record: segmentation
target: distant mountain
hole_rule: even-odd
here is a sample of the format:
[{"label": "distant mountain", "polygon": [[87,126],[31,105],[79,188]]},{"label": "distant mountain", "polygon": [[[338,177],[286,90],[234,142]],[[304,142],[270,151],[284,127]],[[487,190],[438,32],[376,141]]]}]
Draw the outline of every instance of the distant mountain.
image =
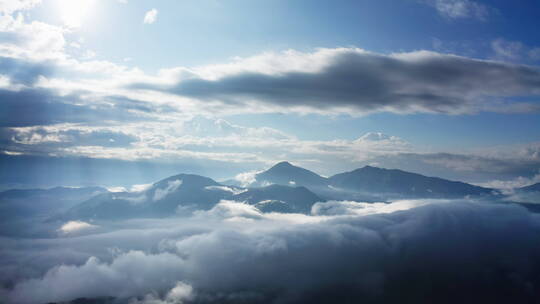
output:
[{"label": "distant mountain", "polygon": [[89,198],[98,194],[107,192],[106,188],[96,187],[83,187],[79,188],[71,187],[57,187],[49,189],[14,189],[0,192],[0,219],[4,220],[8,220],[16,218],[26,218],[34,216],[38,216],[51,214],[60,210],[69,208]]},{"label": "distant mountain", "polygon": [[7,199],[16,199],[32,197],[36,198],[39,197],[75,197],[87,195],[94,195],[98,192],[106,192],[107,190],[101,187],[54,187],[56,188],[44,189],[13,189],[0,192],[0,200]]},{"label": "distant mountain", "polygon": [[338,174],[329,178],[330,183],[333,187],[360,192],[388,194],[410,197],[461,197],[469,195],[477,195],[490,194],[493,190],[461,182],[451,181],[434,177],[428,177],[418,174],[395,169],[386,169],[368,166],[349,172]]},{"label": "distant mountain", "polygon": [[516,190],[527,192],[540,192],[540,183],[538,183],[528,186],[519,188]]},{"label": "distant mountain", "polygon": [[287,162],[280,162],[269,169],[256,175],[255,178],[256,182],[255,185],[260,186],[266,186],[272,184],[295,186],[318,187],[326,187],[328,183],[327,179],[313,172],[303,168],[295,166]]},{"label": "distant mountain", "polygon": [[258,188],[252,188],[246,191],[233,196],[231,199],[238,201],[243,201],[256,206],[259,209],[264,212],[290,212],[309,213],[314,203],[319,202],[323,200],[305,187],[292,187],[274,184],[266,187]]},{"label": "distant mountain", "polygon": [[237,188],[225,187],[206,177],[188,174],[179,174],[160,181],[154,184],[148,189],[142,192],[131,192],[107,193],[96,196],[74,207],[61,217],[72,219],[111,219],[141,217],[161,217],[175,215],[182,208],[191,208],[199,210],[205,210],[211,208],[222,199],[230,198],[237,192]]},{"label": "distant mountain", "polygon": [[[470,195],[489,195],[493,190],[464,183],[393,169],[385,169],[368,166],[349,172],[338,174],[327,179],[313,172],[293,165],[287,162],[280,162],[264,172],[255,175],[255,181],[247,189],[234,186],[226,186],[206,177],[189,174],[180,174],[162,180],[154,184],[147,190],[140,192],[103,193],[88,199],[80,204],[73,207],[62,215],[61,219],[111,219],[141,217],[163,217],[196,210],[208,210],[223,199],[243,201],[255,206],[264,212],[292,212],[309,213],[313,204],[317,202],[334,199],[339,200],[378,201],[399,198],[452,198]],[[19,196],[23,193],[11,192],[3,195]]]}]

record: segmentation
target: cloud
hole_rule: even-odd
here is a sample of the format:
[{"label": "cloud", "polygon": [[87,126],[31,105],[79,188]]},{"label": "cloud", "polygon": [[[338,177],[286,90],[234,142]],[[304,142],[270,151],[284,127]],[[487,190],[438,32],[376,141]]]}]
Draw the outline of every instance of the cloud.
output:
[{"label": "cloud", "polygon": [[158,10],[156,9],[152,9],[149,11],[147,11],[144,17],[143,23],[146,24],[152,24],[157,20]]},{"label": "cloud", "polygon": [[531,59],[536,61],[540,60],[540,47],[536,47],[529,50],[528,54]]},{"label": "cloud", "polygon": [[[0,127],[18,127],[44,125],[63,123],[71,123],[84,122],[88,123],[100,120],[125,121],[135,121],[139,120],[147,114],[133,109],[133,105],[128,102],[122,105],[122,102],[114,104],[109,103],[104,99],[99,102],[87,102],[83,96],[79,93],[62,95],[58,91],[50,89],[25,89],[18,91],[7,90],[0,88],[0,98],[2,102],[0,105]],[[126,109],[132,108],[131,112]]]},{"label": "cloud", "polygon": [[[197,119],[168,123],[170,122],[123,123],[121,129],[116,122],[90,127],[87,122],[27,127],[12,127],[0,129],[0,150],[28,155],[53,155],[59,157],[88,157],[96,159],[111,159],[135,161],[153,161],[157,166],[160,161],[203,161],[213,160],[212,166],[220,167],[236,163],[236,170],[221,175],[214,171],[205,174],[219,178],[229,178],[234,176],[241,186],[253,182],[254,175],[279,161],[288,160],[325,175],[329,175],[367,165],[401,169],[428,175],[483,184],[495,180],[506,181],[520,177],[529,178],[537,174],[540,167],[540,146],[535,143],[450,152],[439,152],[430,148],[412,144],[402,138],[377,132],[367,132],[355,139],[313,140],[300,139],[275,129],[246,127],[233,124],[222,119]],[[102,114],[94,113],[106,117],[109,113]],[[111,186],[119,186],[118,182]]]},{"label": "cloud", "polygon": [[[424,51],[383,55],[356,49],[317,50],[314,54],[286,54],[258,57],[263,62],[255,65],[265,67],[265,60],[281,61],[285,62],[298,60],[302,63],[292,64],[293,70],[285,68],[281,70],[223,72],[224,67],[215,68],[222,76],[210,73],[213,78],[204,78],[202,74],[196,74],[181,80],[174,86],[157,86],[149,84],[137,84],[131,88],[158,90],[211,103],[219,102],[231,107],[274,107],[276,111],[290,111],[366,113],[376,112],[415,113],[421,112],[455,114],[483,111],[517,111],[523,103],[512,102],[512,96],[539,96],[540,71],[537,67],[508,64]],[[538,110],[539,104],[527,104],[529,111]],[[306,62],[312,63],[308,70],[302,67]],[[258,61],[247,58],[245,62]]]},{"label": "cloud", "polygon": [[420,2],[422,2],[427,4],[435,8],[441,16],[451,19],[476,18],[474,19],[484,20],[488,17],[490,10],[488,7],[475,1],[467,0],[425,0]]},{"label": "cloud", "polygon": [[9,77],[10,84],[13,85],[21,84],[26,86],[30,86],[35,84],[40,77],[51,76],[54,72],[54,65],[49,64],[45,63],[33,63],[26,61],[5,57],[0,57],[0,73]]},{"label": "cloud", "polygon": [[507,180],[494,180],[482,183],[478,183],[478,185],[491,188],[500,189],[508,191],[517,188],[528,186],[536,183],[540,183],[540,173],[539,173],[529,178],[521,176],[519,176],[513,179]]},{"label": "cloud", "polygon": [[[2,278],[18,278],[6,292],[8,299],[15,303],[38,303],[69,300],[81,297],[113,296],[142,303],[152,301],[172,302],[176,296],[183,302],[209,302],[291,303],[342,300],[360,300],[372,303],[388,303],[407,299],[412,302],[451,303],[464,298],[476,302],[504,303],[510,300],[525,302],[534,300],[540,285],[537,268],[540,262],[540,247],[536,241],[540,231],[540,218],[525,209],[514,205],[460,201],[411,201],[407,204],[397,202],[393,213],[387,209],[393,204],[373,205],[371,211],[361,215],[358,211],[368,208],[360,203],[342,202],[338,214],[321,216],[261,214],[245,205],[232,202],[221,203],[209,212],[201,213],[192,218],[118,222],[107,228],[109,232],[70,238],[43,240],[4,240],[1,256]],[[8,265],[17,265],[31,256],[41,256],[35,267],[56,265],[43,273],[31,271],[32,263],[9,270]],[[65,261],[83,260],[72,265]],[[331,208],[338,207],[335,201]]]},{"label": "cloud", "polygon": [[153,197],[153,201],[158,201],[164,198],[170,194],[171,193],[175,191],[182,185],[183,181],[179,179],[172,181],[168,181],[168,183],[167,187],[163,188],[158,188],[156,189]]},{"label": "cloud", "polygon": [[178,282],[175,287],[168,292],[163,299],[154,293],[149,294],[144,296],[142,300],[136,299],[130,301],[130,304],[181,304],[194,298],[193,289],[191,286],[182,282]]},{"label": "cloud", "polygon": [[208,186],[204,188],[208,190],[224,191],[229,192],[235,195],[238,194],[242,193],[248,190],[244,189],[241,189],[233,188],[225,186]]},{"label": "cloud", "polygon": [[41,3],[41,0],[5,0],[0,3],[0,13],[6,14],[10,14],[17,11],[22,10],[28,10]]},{"label": "cloud", "polygon": [[406,210],[417,207],[429,204],[449,202],[444,200],[402,200],[390,203],[379,202],[381,203],[366,203],[350,201],[336,201],[320,202],[313,205],[311,212],[313,215],[322,216],[327,215],[331,216],[342,215],[365,215],[385,213],[390,213],[402,210]]},{"label": "cloud", "polygon": [[66,234],[79,233],[77,232],[85,231],[97,228],[97,226],[81,221],[69,221],[63,225],[59,228],[59,232]]},{"label": "cloud", "polygon": [[495,54],[495,58],[506,60],[518,60],[521,55],[521,53],[525,46],[521,42],[515,41],[509,41],[499,38],[492,41],[491,44],[492,49]]}]

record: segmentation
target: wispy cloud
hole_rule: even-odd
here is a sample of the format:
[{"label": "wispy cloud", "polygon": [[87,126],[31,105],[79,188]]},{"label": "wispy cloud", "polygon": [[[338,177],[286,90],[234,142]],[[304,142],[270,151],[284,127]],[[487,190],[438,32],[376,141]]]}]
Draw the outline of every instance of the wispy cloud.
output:
[{"label": "wispy cloud", "polygon": [[469,18],[473,18],[481,20],[484,20],[488,17],[490,9],[486,6],[475,1],[467,0],[424,0],[420,1],[427,4],[435,8],[441,16],[451,19]]},{"label": "wispy cloud", "polygon": [[144,17],[143,23],[146,24],[152,24],[157,20],[158,10],[154,8],[149,11],[147,11]]}]

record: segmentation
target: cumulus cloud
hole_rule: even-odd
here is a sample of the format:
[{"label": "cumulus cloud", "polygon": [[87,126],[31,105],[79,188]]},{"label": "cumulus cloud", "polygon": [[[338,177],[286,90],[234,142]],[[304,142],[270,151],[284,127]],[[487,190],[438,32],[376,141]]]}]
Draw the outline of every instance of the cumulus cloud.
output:
[{"label": "cumulus cloud", "polygon": [[146,12],[144,18],[143,23],[146,24],[152,24],[157,20],[158,10],[154,8],[149,11]]},{"label": "cumulus cloud", "polygon": [[[3,246],[14,250],[2,251],[3,278],[20,278],[5,292],[12,303],[38,303],[105,296],[111,296],[140,303],[209,302],[291,303],[361,299],[370,303],[384,303],[400,301],[450,303],[463,299],[478,302],[504,303],[510,301],[526,302],[534,300],[540,287],[538,268],[540,261],[540,247],[536,241],[540,232],[540,218],[523,208],[513,205],[459,201],[410,202],[398,202],[393,211],[386,209],[393,204],[374,205],[371,212],[357,212],[368,207],[355,202],[332,202],[327,210],[340,206],[341,211],[319,216],[262,214],[251,206],[230,202],[223,202],[210,211],[197,214],[194,218],[128,221],[116,223],[105,233],[58,240],[3,240]],[[56,265],[43,273],[28,270],[29,264],[8,275],[8,264],[18,263],[26,256],[41,255],[39,266]],[[82,260],[70,265],[67,261]]]}]

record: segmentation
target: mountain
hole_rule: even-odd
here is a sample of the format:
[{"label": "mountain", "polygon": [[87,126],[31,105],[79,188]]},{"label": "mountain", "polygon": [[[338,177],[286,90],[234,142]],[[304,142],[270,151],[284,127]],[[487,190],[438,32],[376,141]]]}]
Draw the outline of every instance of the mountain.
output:
[{"label": "mountain", "polygon": [[481,195],[490,194],[493,190],[461,182],[451,181],[434,177],[428,177],[418,174],[395,169],[386,169],[368,166],[348,172],[335,175],[329,178],[330,183],[333,187],[360,192],[387,194],[396,196],[413,197],[461,197],[469,195]]},{"label": "mountain", "polygon": [[105,193],[94,197],[69,210],[61,217],[69,219],[109,219],[143,217],[160,217],[171,216],[184,209],[206,210],[211,208],[222,199],[228,199],[237,192],[237,188],[225,187],[206,177],[189,174],[179,174],[162,180],[154,184],[147,190],[140,192]]},{"label": "mountain", "polygon": [[101,187],[54,187],[56,188],[44,189],[13,189],[0,192],[0,200],[9,199],[14,199],[27,198],[31,197],[36,198],[43,197],[41,198],[50,197],[62,197],[66,198],[71,197],[75,197],[87,195],[93,195],[97,192],[106,192],[107,190]]},{"label": "mountain", "polygon": [[295,166],[287,162],[280,162],[269,169],[256,175],[255,174],[256,185],[261,186],[266,186],[272,184],[295,186],[318,187],[326,187],[328,183],[327,179],[313,172],[303,168]]},{"label": "mountain", "polygon": [[4,220],[8,220],[16,218],[26,218],[36,216],[49,215],[60,210],[69,208],[97,194],[107,192],[106,188],[96,187],[83,187],[79,188],[71,187],[57,187],[49,189],[14,189],[0,192],[0,219]]},{"label": "mountain", "polygon": [[[368,166],[349,172],[338,174],[327,179],[313,172],[293,165],[287,162],[280,162],[264,172],[255,175],[255,182],[247,189],[234,186],[226,186],[206,177],[189,174],[179,174],[162,180],[154,184],[147,190],[140,192],[103,193],[92,197],[62,214],[61,219],[110,219],[144,217],[164,217],[182,213],[189,213],[195,210],[208,210],[223,199],[242,201],[254,205],[264,212],[292,212],[309,213],[313,204],[320,201],[335,200],[378,201],[399,198],[453,198],[471,195],[490,195],[493,190],[455,181],[447,180],[394,169],[385,169]],[[14,192],[3,195],[19,196],[24,195]]]},{"label": "mountain", "polygon": [[309,213],[313,204],[323,200],[305,187],[292,187],[274,184],[266,187],[258,188],[252,188],[246,191],[233,196],[231,199],[238,201],[242,201],[254,205],[262,211],[265,212],[280,212],[289,213],[294,212]]},{"label": "mountain", "polygon": [[518,191],[531,192],[540,192],[540,183],[537,183],[529,186],[523,187],[517,189]]},{"label": "mountain", "polygon": [[58,213],[64,212],[83,201],[101,193],[107,192],[106,188],[94,187],[73,188],[71,187],[57,187],[50,189],[16,189],[0,192],[0,235],[3,236],[22,238],[31,237],[36,237],[40,238],[54,236],[56,227],[52,228],[45,221]]}]

